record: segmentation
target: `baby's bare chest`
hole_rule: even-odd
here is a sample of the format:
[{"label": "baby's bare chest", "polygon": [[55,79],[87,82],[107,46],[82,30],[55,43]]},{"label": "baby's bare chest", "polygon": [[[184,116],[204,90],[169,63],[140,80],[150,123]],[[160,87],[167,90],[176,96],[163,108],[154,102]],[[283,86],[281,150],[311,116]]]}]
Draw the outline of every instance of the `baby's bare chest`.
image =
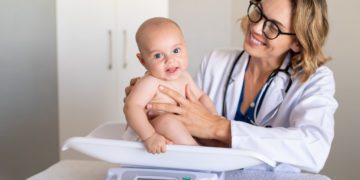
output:
[{"label": "baby's bare chest", "polygon": [[[182,81],[178,81],[180,82],[162,82],[161,85],[165,86],[174,90],[180,94],[181,96],[185,97],[185,92],[186,82]],[[176,102],[171,98],[163,93],[159,91],[157,91],[155,95],[151,101],[153,103],[167,103],[176,104]]]}]

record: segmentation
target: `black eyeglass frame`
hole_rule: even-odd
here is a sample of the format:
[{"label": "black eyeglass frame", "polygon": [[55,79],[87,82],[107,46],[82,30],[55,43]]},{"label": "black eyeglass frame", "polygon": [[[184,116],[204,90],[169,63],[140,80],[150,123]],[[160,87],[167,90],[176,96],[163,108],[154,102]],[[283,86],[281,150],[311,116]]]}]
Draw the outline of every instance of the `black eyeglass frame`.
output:
[{"label": "black eyeglass frame", "polygon": [[[262,31],[266,38],[270,40],[276,39],[280,34],[285,35],[292,35],[292,36],[296,35],[295,33],[283,32],[279,27],[274,21],[269,19],[263,12],[262,8],[257,4],[261,3],[259,2],[250,1],[250,3],[247,12],[247,16],[250,22],[254,23],[258,23],[260,21],[264,18],[265,20],[263,23]],[[278,31],[277,35],[274,37],[273,38],[269,37],[268,36],[266,32],[265,34],[265,26],[267,22],[269,22],[275,25]],[[253,21],[250,17],[250,12],[249,12],[252,6],[254,6],[258,9],[260,13],[260,17],[257,21]]]}]

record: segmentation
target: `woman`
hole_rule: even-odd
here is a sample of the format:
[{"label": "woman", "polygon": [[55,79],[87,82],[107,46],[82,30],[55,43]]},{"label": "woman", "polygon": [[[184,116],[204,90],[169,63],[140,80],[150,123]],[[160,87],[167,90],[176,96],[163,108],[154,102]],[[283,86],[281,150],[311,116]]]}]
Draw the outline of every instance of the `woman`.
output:
[{"label": "woman", "polygon": [[248,10],[248,15],[242,19],[241,24],[245,36],[244,45],[244,50],[231,49],[214,51],[205,57],[197,77],[198,86],[207,93],[214,102],[218,111],[222,116],[214,115],[208,112],[201,103],[197,101],[188,89],[186,99],[169,88],[161,86],[160,90],[178,102],[178,106],[167,104],[148,104],[147,109],[164,111],[176,114],[185,125],[193,136],[206,139],[214,139],[222,142],[233,148],[249,150],[258,152],[278,162],[280,167],[296,167],[309,172],[319,172],[323,167],[329,153],[334,134],[334,114],[338,105],[334,98],[335,84],[331,70],[322,65],[329,60],[324,56],[322,49],[328,32],[327,7],[325,0],[264,0],[262,1],[251,1]]}]

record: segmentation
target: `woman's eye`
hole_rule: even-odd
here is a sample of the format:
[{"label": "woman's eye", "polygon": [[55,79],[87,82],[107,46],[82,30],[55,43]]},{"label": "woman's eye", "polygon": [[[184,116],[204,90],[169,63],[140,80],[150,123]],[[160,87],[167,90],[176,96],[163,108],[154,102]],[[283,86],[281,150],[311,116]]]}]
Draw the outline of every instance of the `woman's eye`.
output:
[{"label": "woman's eye", "polygon": [[175,48],[173,51],[173,53],[177,54],[181,52],[181,49],[179,48]]},{"label": "woman's eye", "polygon": [[162,54],[160,53],[156,53],[155,55],[154,53],[154,58],[157,59],[161,59],[162,58]]},{"label": "woman's eye", "polygon": [[279,28],[274,24],[273,23],[270,27],[270,31],[274,33],[277,33],[279,30]]}]

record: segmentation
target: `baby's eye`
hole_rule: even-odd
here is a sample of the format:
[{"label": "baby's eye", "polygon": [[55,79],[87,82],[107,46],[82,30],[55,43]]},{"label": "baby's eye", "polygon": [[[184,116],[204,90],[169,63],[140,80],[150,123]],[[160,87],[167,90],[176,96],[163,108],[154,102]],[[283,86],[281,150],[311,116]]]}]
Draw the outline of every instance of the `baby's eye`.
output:
[{"label": "baby's eye", "polygon": [[155,55],[154,53],[154,58],[157,59],[161,59],[163,56],[164,55],[160,53],[156,53]]},{"label": "baby's eye", "polygon": [[179,48],[175,48],[173,51],[173,53],[177,54],[181,52],[181,49]]}]

